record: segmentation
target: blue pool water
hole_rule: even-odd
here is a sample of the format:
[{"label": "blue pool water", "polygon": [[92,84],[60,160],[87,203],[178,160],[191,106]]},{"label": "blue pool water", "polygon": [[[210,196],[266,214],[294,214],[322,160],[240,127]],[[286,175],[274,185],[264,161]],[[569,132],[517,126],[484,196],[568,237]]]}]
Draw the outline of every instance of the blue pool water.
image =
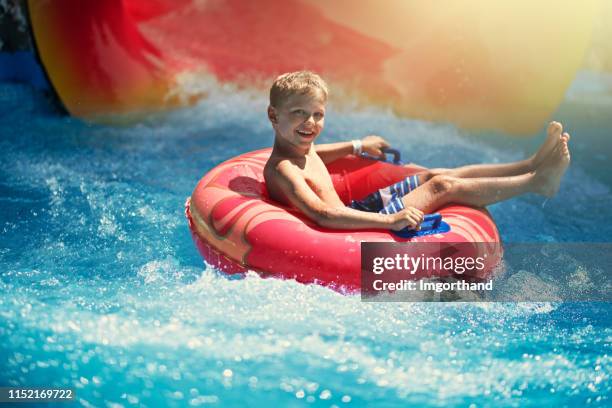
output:
[{"label": "blue pool water", "polygon": [[[0,83],[0,386],[72,386],[81,406],[316,406],[320,407],[379,406],[610,406],[610,305],[605,303],[482,303],[454,304],[362,303],[358,297],[346,297],[321,287],[301,285],[291,281],[263,280],[254,275],[230,281],[204,265],[193,244],[183,214],[183,204],[201,175],[222,161],[247,150],[269,146],[273,138],[265,116],[265,96],[218,88],[196,106],[146,119],[135,125],[115,127],[89,124],[59,115],[47,98],[25,86]],[[581,75],[555,117],[565,122],[572,133],[572,164],[557,198],[547,201],[535,196],[522,197],[490,207],[505,242],[612,242],[612,209],[610,161],[612,124],[606,121],[612,107],[611,92],[584,98],[590,88],[612,90],[610,77]],[[331,108],[323,141],[334,141],[372,133],[382,134],[401,150],[405,158],[427,166],[451,166],[473,162],[499,162],[523,158],[543,137],[520,139],[494,134],[468,134],[453,127],[399,118],[384,109],[335,110]]]}]

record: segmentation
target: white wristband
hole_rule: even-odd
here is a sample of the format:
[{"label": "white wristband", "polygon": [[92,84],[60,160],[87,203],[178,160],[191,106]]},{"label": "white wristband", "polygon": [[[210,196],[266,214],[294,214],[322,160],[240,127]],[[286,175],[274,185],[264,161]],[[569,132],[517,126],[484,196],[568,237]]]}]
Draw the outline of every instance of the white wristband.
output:
[{"label": "white wristband", "polygon": [[360,140],[352,140],[353,150],[353,155],[360,155],[362,152],[362,141]]}]

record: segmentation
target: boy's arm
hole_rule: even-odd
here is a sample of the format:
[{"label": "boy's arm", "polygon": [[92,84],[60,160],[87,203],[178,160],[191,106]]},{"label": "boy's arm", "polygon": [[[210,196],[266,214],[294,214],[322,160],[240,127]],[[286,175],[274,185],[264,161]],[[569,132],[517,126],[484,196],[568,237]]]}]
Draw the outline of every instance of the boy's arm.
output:
[{"label": "boy's arm", "polygon": [[[354,153],[353,152],[353,142],[337,142],[339,143],[334,143],[315,145],[316,152],[325,164]],[[361,139],[362,147],[362,151],[377,157],[385,156],[381,149],[391,146],[381,137],[372,135]]]},{"label": "boy's arm", "polygon": [[280,164],[277,169],[277,178],[278,184],[289,201],[304,214],[320,226],[333,229],[390,229],[399,230],[405,227],[418,228],[423,218],[423,213],[413,208],[407,209],[395,214],[385,214],[365,212],[342,206],[335,207],[327,204],[318,197],[299,173],[289,165],[284,166]]}]

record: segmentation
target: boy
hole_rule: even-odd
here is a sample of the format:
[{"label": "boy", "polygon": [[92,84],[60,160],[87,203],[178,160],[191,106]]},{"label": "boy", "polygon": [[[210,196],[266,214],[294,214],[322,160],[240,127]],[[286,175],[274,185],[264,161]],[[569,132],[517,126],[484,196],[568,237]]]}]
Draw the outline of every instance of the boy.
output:
[{"label": "boy", "polygon": [[435,169],[424,171],[392,186],[374,193],[365,199],[345,206],[337,195],[325,164],[346,155],[364,152],[379,156],[383,154],[381,150],[390,145],[379,136],[369,136],[359,141],[317,145],[313,143],[324,128],[325,109],[328,93],[327,84],[317,75],[306,70],[281,75],[275,80],[270,91],[269,119],[275,132],[274,149],[263,171],[270,197],[280,202],[296,207],[320,226],[335,229],[365,229],[374,228],[400,230],[406,227],[418,229],[425,213],[429,213],[448,203],[484,206],[522,194],[532,192],[551,197],[557,192],[561,178],[570,163],[568,143],[570,134],[562,133],[562,125],[553,121],[548,125],[546,141],[531,158],[507,164],[473,165],[450,169]]}]

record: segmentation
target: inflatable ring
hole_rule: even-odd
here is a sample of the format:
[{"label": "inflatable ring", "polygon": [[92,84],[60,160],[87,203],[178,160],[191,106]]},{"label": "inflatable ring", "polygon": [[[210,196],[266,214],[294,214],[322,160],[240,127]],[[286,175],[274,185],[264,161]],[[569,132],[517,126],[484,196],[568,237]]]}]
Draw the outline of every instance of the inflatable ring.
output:
[{"label": "inflatable ring", "polygon": [[[263,169],[272,149],[266,149],[244,154],[218,165],[202,178],[186,203],[185,212],[194,241],[200,253],[208,264],[228,274],[241,273],[252,270],[265,277],[271,276],[327,286],[344,293],[355,293],[361,287],[361,242],[401,242],[486,243],[478,246],[479,253],[489,254],[489,266],[499,262],[499,233],[490,215],[485,209],[454,205],[443,207],[438,211],[450,228],[448,232],[403,238],[387,230],[331,230],[320,227],[295,209],[286,207],[269,199],[264,182]],[[346,203],[353,199],[357,199],[425,169],[414,165],[403,166],[356,156],[349,156],[327,165],[339,197]],[[419,273],[415,273],[414,280],[424,276]]]}]

